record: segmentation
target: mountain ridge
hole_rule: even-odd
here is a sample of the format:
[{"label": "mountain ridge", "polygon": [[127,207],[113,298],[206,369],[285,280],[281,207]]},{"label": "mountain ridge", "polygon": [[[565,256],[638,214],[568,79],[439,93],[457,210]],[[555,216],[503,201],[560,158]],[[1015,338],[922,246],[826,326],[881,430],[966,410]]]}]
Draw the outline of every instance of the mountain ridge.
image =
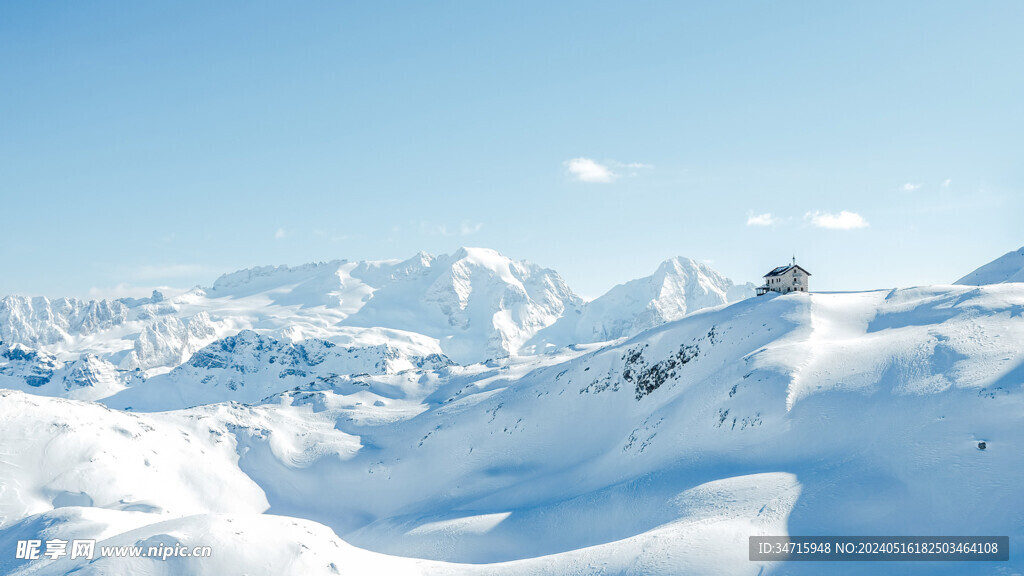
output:
[{"label": "mountain ridge", "polygon": [[978,268],[953,283],[959,285],[985,285],[1012,282],[1024,282],[1024,246],[1017,250],[1009,252],[998,258]]},{"label": "mountain ridge", "polygon": [[[198,287],[170,298],[155,290],[150,297],[89,301],[8,295],[0,300],[0,341],[25,345],[69,362],[89,353],[125,371],[141,370],[149,375],[165,372],[187,361],[198,349],[248,328],[297,341],[305,338],[340,339],[353,346],[356,331],[389,330],[420,334],[436,340],[442,353],[463,364],[534,351],[528,341],[560,320],[595,310],[593,304],[582,301],[555,270],[507,257],[491,249],[463,247],[450,254],[432,255],[422,251],[404,260],[353,261],[342,259],[302,264],[251,267],[220,275],[210,287]],[[620,314],[612,321],[632,326],[632,332],[677,317],[700,306],[672,299],[687,297],[685,288],[660,297],[639,323]],[[712,291],[733,285],[711,269],[687,259],[700,273],[693,276],[696,283],[712,277]],[[621,337],[627,330],[616,330],[588,337]],[[719,304],[727,298],[697,304]],[[632,314],[646,313],[642,305]]]}]

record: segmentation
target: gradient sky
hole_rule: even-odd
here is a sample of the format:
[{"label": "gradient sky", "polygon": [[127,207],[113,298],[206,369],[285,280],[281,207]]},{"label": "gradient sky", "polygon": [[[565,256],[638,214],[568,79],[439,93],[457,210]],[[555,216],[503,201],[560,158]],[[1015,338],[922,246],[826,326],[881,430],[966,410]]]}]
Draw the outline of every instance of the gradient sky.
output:
[{"label": "gradient sky", "polygon": [[795,256],[813,273],[812,290],[853,290],[949,282],[1024,243],[1024,33],[1024,2],[323,2],[69,2],[0,3],[0,294],[119,295],[159,286],[209,285],[220,273],[250,266],[324,260],[406,258],[421,250],[445,254],[463,245],[487,247],[558,270],[577,292],[593,298],[620,282],[651,273],[662,260],[678,254],[705,261],[736,281],[758,281],[763,273]]}]

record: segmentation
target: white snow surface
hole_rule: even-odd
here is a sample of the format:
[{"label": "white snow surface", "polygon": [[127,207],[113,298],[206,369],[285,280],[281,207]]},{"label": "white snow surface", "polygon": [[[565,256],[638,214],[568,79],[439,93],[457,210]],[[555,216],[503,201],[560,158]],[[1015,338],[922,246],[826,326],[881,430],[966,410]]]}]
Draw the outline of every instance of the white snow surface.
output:
[{"label": "white snow surface", "polygon": [[1011,251],[991,262],[982,266],[956,281],[955,284],[962,285],[983,285],[1014,282],[1020,283],[1024,281],[1024,246],[1015,251]]},{"label": "white snow surface", "polygon": [[[282,326],[245,328],[205,346],[172,371],[111,386],[102,383],[111,365],[92,359],[72,378],[58,365],[46,384],[0,391],[0,551],[1,574],[820,574],[823,564],[749,562],[746,543],[750,535],[1008,535],[1013,543],[1024,537],[1024,509],[1018,484],[1024,461],[1024,283],[979,286],[937,286],[849,293],[771,295],[708,307],[610,342],[584,343],[469,365],[453,364],[430,337],[376,325],[373,345],[352,346],[319,336],[312,321],[301,327],[304,338],[289,339]],[[99,546],[212,546],[212,558],[127,558],[15,560],[13,550],[18,539],[97,538]],[[446,264],[437,292],[394,289],[394,294],[448,294],[454,311],[472,308],[477,274],[489,269],[503,295],[537,292],[527,275],[486,253],[464,256],[465,274]],[[930,574],[1018,573],[1024,568],[1024,551],[1012,545],[1009,563],[871,563],[871,573]],[[280,269],[227,276],[208,292],[231,291],[231,300],[289,298],[293,289],[277,291]],[[54,357],[18,344],[4,347],[8,364],[31,376]],[[320,266],[284,270],[291,287],[318,277]],[[54,398],[66,384],[83,381],[90,394],[79,399]],[[832,563],[828,573],[863,574],[864,563]],[[403,339],[409,353],[396,354],[391,338]],[[194,290],[195,302],[211,298]],[[399,314],[380,309],[375,318]]]}]

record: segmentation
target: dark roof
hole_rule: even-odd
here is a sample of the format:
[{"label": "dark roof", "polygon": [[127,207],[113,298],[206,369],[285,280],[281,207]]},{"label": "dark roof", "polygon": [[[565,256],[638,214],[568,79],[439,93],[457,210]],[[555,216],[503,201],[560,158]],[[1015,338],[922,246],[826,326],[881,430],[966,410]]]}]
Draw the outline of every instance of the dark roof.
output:
[{"label": "dark roof", "polygon": [[792,269],[796,268],[802,271],[809,276],[812,274],[810,272],[798,265],[787,265],[778,267],[772,270],[768,273],[764,275],[765,278],[783,275]]}]

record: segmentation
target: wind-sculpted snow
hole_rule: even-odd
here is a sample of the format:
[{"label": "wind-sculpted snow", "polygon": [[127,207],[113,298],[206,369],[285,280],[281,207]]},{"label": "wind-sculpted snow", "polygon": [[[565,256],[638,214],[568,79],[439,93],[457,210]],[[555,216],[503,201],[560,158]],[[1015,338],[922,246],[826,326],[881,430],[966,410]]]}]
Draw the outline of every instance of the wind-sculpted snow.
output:
[{"label": "wind-sculpted snow", "polygon": [[[92,508],[68,508],[41,515],[12,529],[15,535],[38,536],[67,539],[87,535],[100,539],[98,547],[149,546],[209,546],[213,554],[208,558],[133,559],[104,557],[85,564],[66,559],[39,565],[24,574],[53,575],[145,574],[175,576],[201,575],[218,576],[240,573],[309,576],[356,574],[483,576],[508,576],[614,574],[634,575],[665,574],[758,574],[746,559],[746,532],[779,533],[789,508],[799,494],[799,484],[788,474],[764,474],[709,483],[681,493],[665,503],[679,518],[641,534],[615,542],[565,553],[498,564],[461,564],[386,555],[354,547],[321,524],[302,519],[274,515],[230,514],[187,516],[148,524],[123,512],[107,512]],[[482,525],[471,519],[460,523],[425,527],[422,532],[441,531],[456,539],[460,534],[473,533],[457,527]],[[723,508],[712,503],[720,498],[732,504]]]},{"label": "wind-sculpted snow", "polygon": [[186,419],[175,423],[158,417],[129,414],[89,403],[36,396],[0,389],[0,421],[4,430],[0,437],[0,451],[4,464],[0,469],[0,525],[5,528],[26,517],[64,506],[86,506],[112,510],[149,512],[157,516],[218,512],[263,511],[267,505],[260,488],[236,468],[237,455],[234,437],[219,430],[190,428]]}]

